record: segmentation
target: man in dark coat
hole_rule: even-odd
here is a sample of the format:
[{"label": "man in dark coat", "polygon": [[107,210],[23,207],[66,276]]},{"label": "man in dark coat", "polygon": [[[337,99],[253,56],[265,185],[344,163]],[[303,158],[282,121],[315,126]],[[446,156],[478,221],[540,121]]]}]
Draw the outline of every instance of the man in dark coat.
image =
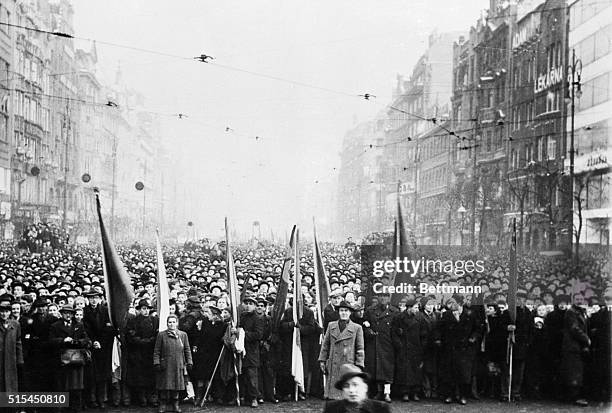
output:
[{"label": "man in dark coat", "polygon": [[89,300],[89,304],[84,309],[84,316],[83,321],[87,334],[92,342],[92,363],[86,367],[87,379],[87,387],[88,393],[85,394],[91,407],[98,407],[105,408],[108,397],[107,392],[107,388],[110,384],[112,372],[112,351],[115,334],[115,330],[110,321],[108,310],[107,306],[102,304],[102,293],[96,290],[92,290],[87,296]]},{"label": "man in dark coat", "polygon": [[2,357],[0,359],[0,392],[18,392],[18,370],[21,369],[24,363],[21,336],[21,329],[20,325],[17,321],[9,319],[11,312],[11,305],[3,303],[0,307],[0,354]]},{"label": "man in dark coat", "polygon": [[340,377],[334,385],[335,388],[342,391],[342,399],[330,401],[325,404],[324,413],[348,413],[352,412],[373,413],[390,413],[391,410],[389,404],[373,400],[367,398],[368,388],[369,376],[358,367],[351,364],[343,364],[339,370]]},{"label": "man in dark coat", "polygon": [[428,332],[426,323],[418,308],[417,301],[413,298],[406,299],[406,310],[400,313],[393,319],[392,326],[392,337],[396,355],[395,374],[394,384],[398,385],[402,394],[404,401],[414,400],[419,401],[419,395],[422,391],[423,375],[422,376],[423,367],[424,345],[426,341]]},{"label": "man in dark coat", "polygon": [[610,384],[612,362],[611,358],[612,354],[612,337],[611,333],[612,321],[612,289],[608,289],[605,293],[604,299],[605,305],[596,313],[592,315],[590,322],[590,333],[592,341],[592,374],[594,387],[593,392],[594,399],[601,402],[610,402],[611,382]]},{"label": "man in dark coat", "polygon": [[[324,307],[323,312],[323,332],[325,332],[330,322],[339,320],[338,308],[337,306],[343,301],[342,292],[339,288],[335,290],[330,293],[330,302]],[[326,303],[321,303],[322,306]]]},{"label": "man in dark coat", "polygon": [[[199,330],[197,327],[204,318],[202,311],[201,302],[197,295],[191,295],[186,302],[186,308],[184,314],[179,319],[179,329],[187,334],[190,343],[194,343]],[[193,368],[189,375],[189,380],[193,383],[197,383],[197,378],[195,375]],[[192,358],[194,356],[192,347]]]},{"label": "man in dark coat", "polygon": [[24,364],[25,382],[27,386],[27,391],[48,391],[53,388],[53,370],[55,366],[49,356],[49,347],[48,338],[50,325],[47,313],[47,307],[50,301],[45,298],[39,298],[33,302],[33,312],[28,318],[32,321],[27,323],[22,330],[22,341],[27,351],[24,352]]},{"label": "man in dark coat", "polygon": [[196,405],[201,405],[203,402],[204,394],[209,382],[213,379],[213,371],[223,346],[223,338],[227,325],[220,320],[220,311],[217,307],[211,306],[207,306],[202,309],[203,319],[196,323],[197,332],[194,336],[192,348],[194,367],[192,373],[195,383]]},{"label": "man in dark coat", "polygon": [[566,396],[576,404],[582,406],[586,406],[589,404],[582,395],[582,390],[586,360],[591,343],[588,333],[585,298],[580,294],[574,295],[574,303],[565,313],[563,328],[563,339],[561,351],[561,359],[560,374],[566,390]]},{"label": "man in dark coat", "polygon": [[389,294],[381,294],[379,297],[379,304],[368,309],[365,314],[364,329],[365,351],[365,370],[372,376],[372,381],[376,383],[377,399],[391,402],[390,394],[394,376],[394,371],[395,351],[391,337],[391,327],[394,317],[399,313],[397,309],[389,304],[390,300]]},{"label": "man in dark coat", "polygon": [[423,346],[423,374],[424,378],[423,383],[424,394],[426,398],[436,397],[438,388],[438,366],[439,352],[441,344],[439,329],[440,313],[435,310],[436,300],[430,297],[426,297],[421,301],[422,307],[422,316],[424,323],[424,327],[426,330],[426,337]]},{"label": "man in dark coat", "polygon": [[470,383],[475,355],[475,348],[481,336],[480,325],[473,314],[463,307],[463,297],[456,296],[447,301],[447,310],[443,313],[440,324],[442,347],[440,362],[440,392],[444,398],[444,403],[451,403],[454,396],[458,396],[458,402],[464,406],[467,402],[467,398],[471,391]]},{"label": "man in dark coat", "polygon": [[155,407],[158,403],[155,390],[155,374],[152,363],[154,348],[158,330],[159,324],[158,318],[150,315],[151,305],[148,300],[143,299],[138,302],[136,309],[138,313],[135,317],[128,319],[126,326],[127,362],[127,384],[132,389],[133,395],[138,401],[142,407],[146,406],[148,402]]},{"label": "man in dark coat", "polygon": [[267,312],[267,307],[270,303],[271,299],[266,299],[258,298],[257,303],[257,312],[264,320],[264,334],[261,342],[259,380],[259,395],[258,402],[269,401],[274,403],[278,403],[275,393],[276,381],[276,365],[275,361],[278,357],[278,354],[274,354],[274,347],[271,341],[272,328],[271,321],[271,317]]},{"label": "man in dark coat", "polygon": [[565,295],[560,295],[555,298],[555,309],[546,316],[545,321],[545,326],[549,335],[548,340],[552,371],[552,380],[549,382],[547,390],[551,395],[558,396],[558,390],[562,385],[559,369],[561,358],[561,351],[563,336],[563,325],[566,311],[570,302],[569,296]]},{"label": "man in dark coat", "polygon": [[245,337],[244,342],[246,354],[243,359],[242,366],[242,371],[244,387],[242,389],[246,401],[250,403],[251,407],[258,407],[258,370],[260,366],[260,342],[263,338],[265,323],[264,319],[255,312],[256,299],[248,294],[243,301],[243,310],[240,319],[239,328],[243,328]]},{"label": "man in dark coat", "polygon": [[506,339],[510,332],[514,331],[513,361],[512,394],[508,395],[509,385],[509,364],[505,361],[501,364],[502,368],[501,385],[501,398],[502,402],[509,401],[510,395],[515,402],[521,400],[521,391],[525,367],[525,363],[527,352],[533,333],[533,318],[532,314],[525,306],[526,294],[519,292],[516,297],[516,319],[514,323],[510,320],[509,310],[504,311],[500,317],[501,329],[506,332]]}]

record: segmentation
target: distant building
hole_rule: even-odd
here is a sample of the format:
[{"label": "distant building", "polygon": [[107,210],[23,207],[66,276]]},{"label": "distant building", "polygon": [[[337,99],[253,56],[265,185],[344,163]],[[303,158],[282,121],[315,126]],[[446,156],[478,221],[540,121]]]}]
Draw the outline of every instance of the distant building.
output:
[{"label": "distant building", "polygon": [[[574,126],[574,142],[575,148],[574,169],[575,177],[574,188],[583,200],[580,207],[574,199],[573,214],[574,228],[579,228],[581,219],[580,243],[610,245],[610,229],[612,213],[611,195],[612,137],[612,42],[612,1],[579,0],[570,2],[568,63],[571,64],[573,51],[581,62],[582,70],[580,79],[581,87],[581,96],[576,99]],[[569,171],[569,152],[565,153],[565,172]],[[568,141],[571,134],[571,123],[568,117],[567,127]]]}]

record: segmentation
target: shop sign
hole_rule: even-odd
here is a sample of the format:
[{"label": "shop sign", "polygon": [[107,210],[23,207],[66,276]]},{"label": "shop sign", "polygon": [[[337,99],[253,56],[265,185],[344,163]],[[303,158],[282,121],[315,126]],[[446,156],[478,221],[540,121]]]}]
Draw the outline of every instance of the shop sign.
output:
[{"label": "shop sign", "polygon": [[549,72],[542,74],[538,76],[537,80],[534,84],[534,93],[538,93],[546,90],[562,82],[563,80],[563,67],[553,67]]}]

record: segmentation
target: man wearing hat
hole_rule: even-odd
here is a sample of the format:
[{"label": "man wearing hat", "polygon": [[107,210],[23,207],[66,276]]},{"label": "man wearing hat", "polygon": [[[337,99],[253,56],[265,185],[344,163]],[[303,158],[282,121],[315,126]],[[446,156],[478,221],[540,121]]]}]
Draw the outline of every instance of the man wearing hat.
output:
[{"label": "man wearing hat", "polygon": [[395,351],[391,336],[391,328],[394,318],[399,314],[398,309],[390,304],[390,297],[388,293],[383,294],[379,294],[379,304],[370,308],[365,312],[364,331],[366,350],[365,368],[376,384],[377,390],[377,398],[390,403],[391,384],[393,383],[394,377]]},{"label": "man wearing hat", "polygon": [[350,316],[353,309],[351,305],[344,300],[337,306],[339,314],[339,320],[330,322],[325,334],[318,359],[320,364],[320,368],[325,376],[327,380],[325,388],[325,397],[329,399],[340,399],[342,395],[340,391],[332,385],[341,377],[341,366],[348,363],[353,364],[358,367],[363,367],[365,358],[364,341],[364,336],[362,327],[350,320]]},{"label": "man wearing hat", "polygon": [[201,406],[205,400],[203,399],[205,391],[210,381],[213,380],[213,384],[211,388],[211,393],[214,398],[218,399],[222,392],[218,383],[221,378],[218,370],[213,379],[212,377],[215,366],[223,346],[223,337],[228,325],[221,320],[221,311],[216,307],[212,305],[205,305],[202,310],[203,318],[196,323],[196,330],[192,347],[194,367],[192,371],[195,387],[196,405]]},{"label": "man wearing hat", "polygon": [[561,350],[563,335],[563,324],[566,312],[569,307],[570,301],[569,296],[563,294],[554,298],[554,310],[549,313],[545,319],[545,326],[548,333],[549,347],[552,370],[552,375],[551,382],[553,383],[553,387],[559,389],[561,385],[561,380],[559,372],[559,368],[561,360]]},{"label": "man wearing hat", "polygon": [[428,398],[437,396],[438,384],[438,364],[439,352],[441,343],[439,335],[439,325],[441,314],[435,309],[437,300],[434,297],[428,296],[421,299],[422,317],[425,324],[426,334],[424,342],[424,352],[423,357],[424,361],[423,368],[423,374],[424,378],[423,383],[424,396]]},{"label": "man wearing hat", "polygon": [[585,355],[589,354],[591,345],[591,340],[588,334],[586,309],[587,305],[583,295],[580,293],[574,294],[572,306],[567,310],[564,321],[561,357],[561,364],[559,368],[563,386],[567,400],[574,402],[575,404],[583,407],[588,405],[583,388],[586,363],[585,360]]},{"label": "man wearing hat", "polygon": [[107,306],[102,303],[102,293],[98,290],[93,289],[86,295],[90,303],[85,306],[83,322],[88,336],[92,342],[92,363],[86,366],[86,391],[85,396],[90,407],[99,407],[104,408],[105,404],[108,399],[107,388],[111,386],[112,363],[112,351],[115,333],[115,330],[111,324]]},{"label": "man wearing hat", "polygon": [[[342,293],[342,289],[334,289],[330,294],[330,303],[327,304],[323,310],[323,328],[325,332],[330,322],[339,320],[338,306],[343,300]],[[321,303],[322,306],[325,303]]]},{"label": "man wearing hat", "polygon": [[10,304],[3,303],[0,306],[0,348],[4,351],[0,360],[0,392],[17,392],[22,389],[18,389],[18,369],[22,367],[24,363],[21,338],[21,328],[18,322],[10,319],[11,312],[11,308]]},{"label": "man wearing hat", "polygon": [[152,363],[154,348],[158,330],[159,322],[157,317],[150,315],[152,308],[150,301],[146,299],[142,299],[137,302],[136,309],[137,313],[135,317],[129,318],[126,324],[127,375],[127,384],[132,391],[133,397],[137,400],[141,407],[145,407],[148,403],[153,406],[157,406],[158,402],[157,396],[155,390],[155,374]]},{"label": "man wearing hat", "polygon": [[374,400],[368,399],[368,388],[369,376],[358,367],[351,364],[345,364],[340,367],[339,378],[335,383],[334,387],[342,392],[342,399],[327,402],[324,409],[324,413],[340,413],[357,412],[386,413],[390,413],[390,406],[386,403]]},{"label": "man wearing hat", "polygon": [[[201,302],[196,289],[191,290],[192,295],[188,296],[186,303],[186,308],[184,313],[179,320],[179,329],[186,332],[190,343],[194,343],[196,339],[196,335],[198,334],[197,325],[203,318]],[[194,376],[195,373],[193,369],[190,373],[190,381],[197,382]],[[194,355],[192,346],[192,359]]]},{"label": "man wearing hat", "polygon": [[243,305],[239,327],[244,330],[245,337],[244,341],[246,354],[243,360],[242,371],[245,385],[244,392],[245,400],[253,407],[257,407],[259,394],[258,383],[258,371],[260,367],[260,342],[263,338],[265,326],[265,321],[255,310],[256,304],[256,300],[252,295],[248,294],[243,299],[242,303]]},{"label": "man wearing hat", "polygon": [[463,298],[460,294],[446,301],[447,311],[443,313],[440,323],[440,327],[442,350],[440,356],[440,371],[445,372],[440,377],[440,392],[447,404],[452,402],[455,394],[459,395],[458,402],[463,405],[467,404],[467,398],[471,391],[472,371],[478,343],[481,337],[481,328],[474,314],[463,309]]}]

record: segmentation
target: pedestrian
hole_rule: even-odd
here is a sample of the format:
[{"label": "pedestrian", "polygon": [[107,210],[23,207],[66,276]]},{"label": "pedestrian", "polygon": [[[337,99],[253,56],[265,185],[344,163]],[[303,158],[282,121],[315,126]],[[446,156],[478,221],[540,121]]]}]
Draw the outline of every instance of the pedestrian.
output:
[{"label": "pedestrian", "polygon": [[[177,413],[181,412],[179,401],[179,391],[185,390],[188,373],[191,369],[193,365],[189,341],[186,333],[178,329],[178,317],[174,315],[167,316],[167,330],[159,332],[156,339],[153,355],[153,364],[155,372],[156,384],[156,388],[159,393],[159,413],[163,413],[167,411],[172,411]],[[167,404],[172,404],[171,410],[167,410]]]},{"label": "pedestrian", "polygon": [[441,319],[440,324],[442,347],[440,362],[440,392],[444,398],[445,403],[451,403],[454,398],[462,405],[467,404],[467,398],[471,392],[471,379],[477,344],[481,336],[480,327],[474,316],[465,309],[463,296],[455,295],[446,302],[447,308]]},{"label": "pedestrian", "polygon": [[365,351],[363,331],[362,327],[350,320],[352,308],[347,302],[343,301],[337,305],[339,320],[330,322],[326,331],[319,356],[320,367],[327,380],[325,388],[325,398],[330,399],[342,399],[342,392],[333,385],[341,378],[341,367],[345,364],[353,364],[358,367],[364,368]]},{"label": "pedestrian", "polygon": [[387,293],[379,294],[379,304],[372,306],[366,311],[364,318],[365,356],[365,368],[372,378],[372,384],[376,389],[376,398],[391,403],[391,385],[394,379],[395,351],[391,336],[391,327],[394,319],[399,313],[398,309],[390,304],[390,295]]},{"label": "pedestrian", "polygon": [[424,353],[424,346],[426,342],[428,333],[427,325],[419,309],[419,305],[414,298],[408,298],[405,302],[406,306],[406,310],[400,313],[393,319],[391,333],[396,355],[395,364],[395,376],[394,383],[399,387],[402,394],[402,399],[406,402],[410,400],[419,401],[422,391],[423,375]]},{"label": "pedestrian", "polygon": [[578,293],[574,295],[573,304],[565,313],[562,332],[563,338],[561,349],[561,357],[560,374],[567,399],[580,406],[588,406],[588,403],[584,396],[583,390],[583,386],[586,362],[586,358],[590,351],[591,341],[588,335],[588,331],[586,309],[586,303],[582,294]]},{"label": "pedestrian", "polygon": [[74,320],[75,309],[72,306],[66,305],[60,309],[61,319],[53,323],[50,328],[49,335],[49,341],[54,350],[56,379],[55,381],[56,391],[69,392],[70,407],[73,411],[77,411],[82,408],[83,400],[83,391],[85,387],[84,368],[88,358],[87,351],[91,346],[91,341],[87,334],[83,323]]},{"label": "pedestrian", "polygon": [[253,408],[259,407],[257,399],[259,395],[258,382],[258,378],[260,365],[260,343],[263,338],[265,325],[265,320],[255,311],[256,299],[250,295],[246,295],[242,303],[242,311],[239,326],[244,332],[244,345],[246,353],[242,361],[242,366],[243,394],[246,402]]},{"label": "pedestrian", "polygon": [[21,327],[18,321],[10,319],[11,311],[11,305],[4,303],[0,306],[0,392],[19,392],[18,378],[19,372],[22,368],[24,363],[21,333]]},{"label": "pedestrian", "polygon": [[137,315],[128,319],[126,324],[127,382],[132,391],[132,396],[136,398],[141,407],[145,407],[148,403],[153,406],[157,406],[158,402],[155,390],[155,374],[152,361],[158,330],[159,321],[157,317],[150,314],[152,307],[150,301],[146,299],[140,299],[136,307]]},{"label": "pedestrian", "polygon": [[368,390],[369,378],[368,374],[352,364],[345,364],[340,367],[338,380],[334,384],[334,388],[342,392],[342,398],[338,400],[329,401],[325,404],[324,413],[346,413],[357,412],[380,413],[390,413],[391,411],[389,404],[374,400],[368,399]]}]

